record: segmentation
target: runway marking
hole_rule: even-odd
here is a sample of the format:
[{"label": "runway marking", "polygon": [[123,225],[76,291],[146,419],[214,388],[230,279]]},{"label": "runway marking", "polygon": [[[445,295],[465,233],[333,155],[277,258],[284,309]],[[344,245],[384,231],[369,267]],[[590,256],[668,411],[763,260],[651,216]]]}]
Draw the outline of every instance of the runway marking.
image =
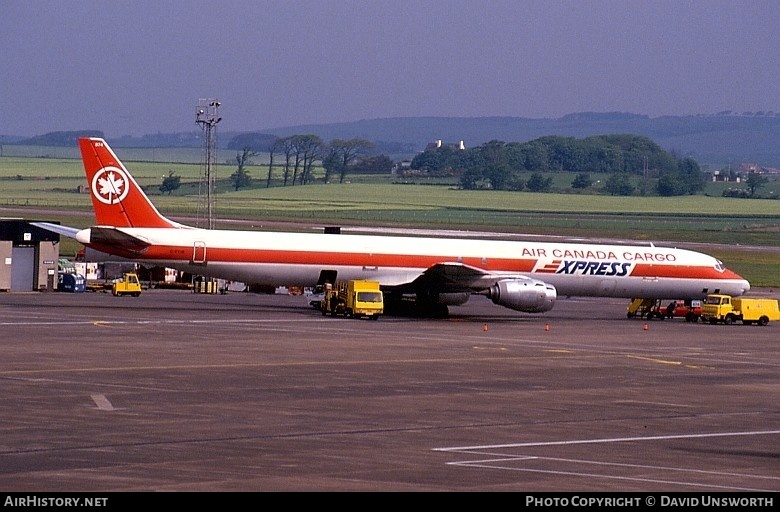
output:
[{"label": "runway marking", "polygon": [[479,451],[496,449],[571,445],[645,441],[705,438],[739,436],[768,435],[773,435],[780,434],[780,430],[763,431],[729,432],[720,433],[688,434],[657,436],[587,439],[579,440],[520,443],[489,445],[481,445],[456,447],[434,448],[434,451],[449,451],[458,452],[475,450]]},{"label": "runway marking", "polygon": [[653,362],[662,364],[675,365],[682,365],[682,362],[678,361],[673,361],[660,359],[641,356],[633,355],[630,354],[625,357],[636,359]]},{"label": "runway marking", "polygon": [[114,411],[115,409],[109,400],[102,394],[92,394],[91,397],[94,402],[99,410],[110,411]]},{"label": "runway marking", "polygon": [[[451,465],[520,472],[548,474],[564,476],[589,477],[603,479],[672,485],[739,491],[768,492],[777,490],[740,486],[732,486],[720,484],[641,477],[633,477],[618,475],[609,475],[600,473],[535,469],[510,467],[485,463],[472,464],[467,462],[447,463]],[[519,457],[515,458],[497,459],[494,462],[514,462],[532,459],[591,464],[601,464],[609,466],[626,466],[636,469],[651,469],[661,471],[704,473],[714,476],[730,476],[742,478],[773,478],[743,474],[736,474],[713,472],[702,472],[680,468],[671,468],[648,466],[614,464],[591,461],[581,461],[561,459],[550,459],[538,457]]]},{"label": "runway marking", "polygon": [[662,364],[672,365],[677,366],[681,366],[692,369],[709,369],[713,368],[709,366],[699,365],[685,364],[680,361],[674,361],[647,357],[629,354],[625,357],[632,359],[637,359]]},{"label": "runway marking", "polygon": [[243,368],[273,368],[319,366],[348,366],[365,364],[370,365],[381,365],[405,363],[410,364],[460,363],[493,362],[507,363],[530,360],[526,357],[494,357],[486,356],[478,358],[443,358],[411,359],[361,360],[345,361],[341,360],[319,361],[315,360],[307,361],[290,361],[247,363],[201,364],[179,365],[154,365],[102,367],[54,368],[18,370],[0,370],[0,378],[7,378],[22,375],[73,373],[92,372],[121,371],[176,370],[232,369]]},{"label": "runway marking", "polygon": [[490,351],[505,351],[510,350],[507,348],[502,346],[500,347],[489,347],[477,346],[473,346],[472,348],[473,350]]},{"label": "runway marking", "polygon": [[[240,319],[232,318],[230,319],[179,320],[96,320],[68,321],[68,326],[77,325],[92,325],[101,326],[124,325],[157,325],[206,324],[259,324],[268,323],[279,324],[284,323],[297,324],[307,322],[321,322],[321,319],[268,319],[264,320],[252,319]],[[7,322],[0,322],[0,326],[29,326],[33,325],[48,326],[62,326],[62,321],[11,321]]]},{"label": "runway marking", "polygon": [[765,489],[734,485],[628,476],[624,473],[618,474],[597,473],[563,469],[559,470],[525,467],[510,466],[509,463],[533,462],[560,462],[570,465],[587,465],[623,469],[651,470],[684,474],[730,477],[771,482],[780,481],[780,477],[694,469],[690,468],[668,467],[648,465],[538,456],[523,454],[489,453],[494,450],[517,448],[564,446],[591,444],[684,439],[693,439],[740,436],[775,435],[780,434],[780,430],[764,431],[726,432],[719,433],[613,438],[521,443],[490,445],[435,448],[432,451],[481,455],[494,455],[490,458],[468,461],[455,461],[445,463],[448,465],[477,468],[496,469],[508,471],[524,472],[618,480],[668,484],[695,487],[748,491],[774,491],[778,489]]},{"label": "runway marking", "polygon": [[627,405],[648,405],[668,407],[673,407],[692,408],[694,405],[687,404],[664,402],[643,401],[637,400],[618,400],[613,403]]}]

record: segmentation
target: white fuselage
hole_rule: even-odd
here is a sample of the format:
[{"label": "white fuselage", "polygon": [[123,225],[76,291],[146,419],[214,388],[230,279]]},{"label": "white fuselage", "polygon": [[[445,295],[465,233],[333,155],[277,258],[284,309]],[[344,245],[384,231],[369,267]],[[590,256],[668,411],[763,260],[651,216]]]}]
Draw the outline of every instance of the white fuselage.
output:
[{"label": "white fuselage", "polygon": [[[292,233],[210,230],[191,228],[116,228],[150,245],[142,253],[130,254],[102,245],[94,245],[96,249],[130,258],[151,265],[165,266],[196,274],[256,284],[314,286],[324,270],[337,272],[339,279],[372,279],[387,287],[411,283],[431,266],[442,263],[457,263],[477,268],[496,275],[529,276],[555,286],[559,296],[586,296],[664,298],[699,298],[711,293],[742,295],[750,289],[748,282],[725,268],[713,257],[689,250],[650,246],[584,244],[450,238],[421,238],[405,236]],[[77,239],[86,245],[92,245],[90,229],[78,232]]]}]

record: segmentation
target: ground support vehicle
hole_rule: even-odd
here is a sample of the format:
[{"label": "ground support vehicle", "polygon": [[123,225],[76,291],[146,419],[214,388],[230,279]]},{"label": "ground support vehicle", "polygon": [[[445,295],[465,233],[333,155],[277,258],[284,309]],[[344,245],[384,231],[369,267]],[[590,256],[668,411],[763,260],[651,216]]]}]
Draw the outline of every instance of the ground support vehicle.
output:
[{"label": "ground support vehicle", "polygon": [[64,272],[58,272],[58,280],[57,291],[79,293],[86,291],[86,279],[81,275],[76,273]]},{"label": "ground support vehicle", "polygon": [[121,280],[115,281],[112,285],[112,296],[130,295],[136,297],[140,296],[142,289],[137,274],[131,273],[126,273]]},{"label": "ground support vehicle", "polygon": [[717,294],[711,294],[706,297],[702,310],[702,320],[713,324],[720,322],[729,325],[739,320],[746,325],[756,323],[762,326],[767,325],[771,321],[780,321],[780,308],[776,299],[768,299],[748,298]]},{"label": "ground support vehicle", "polygon": [[697,300],[688,301],[682,300],[670,301],[665,307],[660,301],[647,312],[647,319],[656,318],[662,319],[683,318],[688,322],[697,322],[701,315],[701,301]]},{"label": "ground support vehicle", "polygon": [[658,304],[658,300],[654,299],[649,299],[635,298],[629,305],[627,311],[627,317],[630,318],[638,317],[643,318],[645,315],[649,315],[653,307],[654,307]]},{"label": "ground support vehicle", "polygon": [[377,281],[359,280],[337,282],[334,286],[326,286],[325,293],[321,302],[321,311],[323,315],[330,314],[331,316],[342,315],[349,317],[366,317],[375,320],[384,313],[383,295]]}]

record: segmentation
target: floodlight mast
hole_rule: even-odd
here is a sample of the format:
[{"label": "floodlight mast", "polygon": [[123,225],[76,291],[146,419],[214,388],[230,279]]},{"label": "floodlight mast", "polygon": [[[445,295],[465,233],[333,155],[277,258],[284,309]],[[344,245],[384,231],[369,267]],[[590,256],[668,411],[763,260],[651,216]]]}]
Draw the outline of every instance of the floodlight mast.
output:
[{"label": "floodlight mast", "polygon": [[218,110],[221,104],[218,100],[200,98],[196,111],[196,124],[200,125],[203,132],[202,147],[203,147],[202,166],[197,217],[198,226],[201,227],[201,218],[205,211],[207,229],[214,229],[214,190],[217,155],[216,126],[221,120]]}]

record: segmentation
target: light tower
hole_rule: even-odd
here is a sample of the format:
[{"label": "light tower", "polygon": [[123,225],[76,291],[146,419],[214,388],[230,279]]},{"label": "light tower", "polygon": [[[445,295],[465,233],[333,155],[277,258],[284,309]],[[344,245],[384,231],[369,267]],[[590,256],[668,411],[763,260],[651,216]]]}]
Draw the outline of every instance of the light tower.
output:
[{"label": "light tower", "polygon": [[199,200],[197,214],[197,225],[201,227],[201,220],[205,215],[207,229],[214,229],[214,190],[217,155],[216,126],[221,120],[218,112],[220,103],[217,99],[199,99],[196,114],[196,123],[201,125],[203,133],[202,145],[203,149],[203,164],[199,192]]}]

